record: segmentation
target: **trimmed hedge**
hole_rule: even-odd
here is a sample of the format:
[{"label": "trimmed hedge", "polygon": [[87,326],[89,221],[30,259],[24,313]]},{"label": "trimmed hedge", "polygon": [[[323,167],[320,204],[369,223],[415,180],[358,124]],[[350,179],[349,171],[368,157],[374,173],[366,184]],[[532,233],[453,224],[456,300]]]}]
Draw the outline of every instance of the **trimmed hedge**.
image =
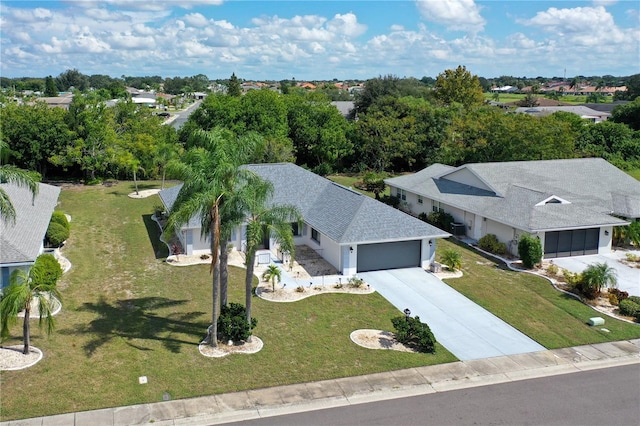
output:
[{"label": "trimmed hedge", "polygon": [[632,296],[619,302],[619,306],[620,314],[627,316],[635,317],[637,321],[640,321],[640,302],[640,298]]},{"label": "trimmed hedge", "polygon": [[518,243],[518,252],[519,256],[522,261],[524,266],[529,269],[540,263],[542,256],[542,248],[541,243],[539,239],[527,235],[523,235]]},{"label": "trimmed hedge", "polygon": [[52,254],[42,254],[36,258],[33,268],[39,279],[45,286],[54,286],[62,275],[63,272],[60,264]]},{"label": "trimmed hedge", "polygon": [[70,233],[69,230],[59,223],[51,222],[48,229],[47,228],[46,237],[50,245],[54,247],[59,247],[68,238]]},{"label": "trimmed hedge", "polygon": [[50,223],[57,223],[63,226],[68,230],[70,230],[70,224],[66,216],[63,212],[59,211],[54,211],[51,218]]}]

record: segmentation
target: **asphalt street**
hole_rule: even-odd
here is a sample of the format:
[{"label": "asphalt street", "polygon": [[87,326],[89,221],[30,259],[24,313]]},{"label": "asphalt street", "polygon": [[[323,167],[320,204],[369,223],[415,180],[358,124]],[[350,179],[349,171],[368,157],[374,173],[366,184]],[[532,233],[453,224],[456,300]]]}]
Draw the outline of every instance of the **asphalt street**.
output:
[{"label": "asphalt street", "polygon": [[233,424],[246,426],[257,425],[407,425],[537,425],[626,425],[637,424],[640,417],[640,365],[630,365],[500,384],[376,402],[245,421]]}]

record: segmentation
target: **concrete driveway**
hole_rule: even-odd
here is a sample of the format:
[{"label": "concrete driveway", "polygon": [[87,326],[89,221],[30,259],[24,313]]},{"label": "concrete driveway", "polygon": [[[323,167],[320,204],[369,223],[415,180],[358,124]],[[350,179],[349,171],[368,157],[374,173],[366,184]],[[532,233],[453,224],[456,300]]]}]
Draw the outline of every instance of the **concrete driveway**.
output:
[{"label": "concrete driveway", "polygon": [[412,316],[419,316],[421,320],[429,325],[437,340],[440,343],[461,360],[469,360],[541,351],[545,348],[486,310],[445,284],[433,275],[420,268],[401,269],[360,273],[357,275],[362,278],[391,303],[401,311],[409,307]]},{"label": "concrete driveway", "polygon": [[603,254],[579,256],[564,258],[554,258],[553,261],[558,267],[566,269],[572,272],[581,272],[590,265],[596,263],[606,263],[611,267],[616,270],[618,283],[617,288],[627,292],[631,295],[640,296],[640,269],[628,266],[620,262],[619,259],[624,259],[626,253],[633,253],[640,256],[640,251],[628,251],[617,250],[607,254]]}]

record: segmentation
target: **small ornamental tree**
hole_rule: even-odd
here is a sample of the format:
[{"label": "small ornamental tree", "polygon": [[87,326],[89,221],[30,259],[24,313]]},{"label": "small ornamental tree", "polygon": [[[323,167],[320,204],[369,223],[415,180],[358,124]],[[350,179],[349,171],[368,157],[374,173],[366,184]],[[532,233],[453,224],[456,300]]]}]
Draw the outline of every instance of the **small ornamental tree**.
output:
[{"label": "small ornamental tree", "polygon": [[540,239],[526,235],[523,235],[518,243],[518,250],[519,256],[523,263],[526,268],[531,268],[540,263],[542,256],[542,249]]},{"label": "small ornamental tree", "polygon": [[436,340],[428,325],[420,321],[419,317],[398,316],[391,319],[393,325],[395,330],[395,338],[401,343],[415,347],[419,352],[430,353],[435,353],[435,346]]},{"label": "small ornamental tree", "polygon": [[441,261],[450,268],[450,270],[454,272],[460,269],[462,261],[460,252],[456,250],[452,249],[448,249],[443,252],[441,257]]}]

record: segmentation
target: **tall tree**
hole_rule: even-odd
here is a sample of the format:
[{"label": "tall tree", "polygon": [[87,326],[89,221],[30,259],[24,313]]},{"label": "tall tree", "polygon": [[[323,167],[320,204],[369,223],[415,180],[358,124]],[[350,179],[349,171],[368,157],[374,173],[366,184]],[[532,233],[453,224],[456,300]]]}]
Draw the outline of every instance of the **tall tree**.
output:
[{"label": "tall tree", "polygon": [[223,131],[217,129],[213,131],[196,131],[193,136],[197,140],[180,161],[171,163],[170,168],[174,175],[185,181],[172,208],[168,221],[167,228],[173,230],[186,223],[194,216],[200,217],[202,234],[209,239],[212,258],[211,267],[213,296],[212,305],[212,325],[209,332],[208,341],[211,346],[217,346],[217,321],[220,311],[220,257],[221,247],[226,241],[221,238],[221,219],[231,217],[230,211],[238,208],[241,193],[238,189],[246,185],[250,186],[259,180],[254,173],[239,167],[245,155],[244,148],[230,144]]},{"label": "tall tree", "polygon": [[[0,140],[0,183],[9,183],[28,188],[34,198],[37,194],[38,190],[38,182],[40,179],[39,174],[20,169],[12,165],[7,165],[3,164],[3,157],[8,147],[4,141]],[[15,209],[7,193],[0,186],[0,217],[3,222],[15,223],[16,213]]]},{"label": "tall tree", "polygon": [[477,75],[473,75],[467,70],[465,66],[458,66],[455,70],[449,69],[438,75],[434,90],[434,95],[437,100],[446,106],[455,103],[463,104],[466,108],[482,105],[484,101],[484,95]]},{"label": "tall tree", "polygon": [[234,97],[240,97],[242,93],[240,83],[238,79],[235,74],[233,72],[229,80],[229,84],[227,92],[228,95]]},{"label": "tall tree", "polygon": [[256,252],[267,238],[272,238],[279,247],[280,251],[289,253],[292,262],[295,256],[295,247],[291,223],[296,222],[301,224],[302,218],[298,210],[293,206],[287,205],[277,206],[269,205],[269,199],[273,193],[273,187],[270,182],[262,181],[246,188],[246,196],[244,200],[247,206],[246,245],[246,255],[245,302],[247,318],[247,322],[251,324],[251,306],[253,290],[253,275]]},{"label": "tall tree", "polygon": [[23,330],[23,354],[28,354],[30,345],[30,317],[32,301],[38,300],[40,326],[46,326],[47,335],[52,332],[55,325],[52,311],[54,298],[60,301],[60,296],[55,283],[48,283],[43,279],[41,270],[35,266],[28,270],[18,269],[11,274],[9,286],[3,290],[3,297],[0,303],[0,339],[3,341],[9,337],[9,329],[17,320],[19,312],[24,311]]},{"label": "tall tree", "polygon": [[45,87],[44,96],[47,97],[57,97],[58,95],[58,91],[56,86],[55,81],[52,76],[47,76],[45,80]]}]

